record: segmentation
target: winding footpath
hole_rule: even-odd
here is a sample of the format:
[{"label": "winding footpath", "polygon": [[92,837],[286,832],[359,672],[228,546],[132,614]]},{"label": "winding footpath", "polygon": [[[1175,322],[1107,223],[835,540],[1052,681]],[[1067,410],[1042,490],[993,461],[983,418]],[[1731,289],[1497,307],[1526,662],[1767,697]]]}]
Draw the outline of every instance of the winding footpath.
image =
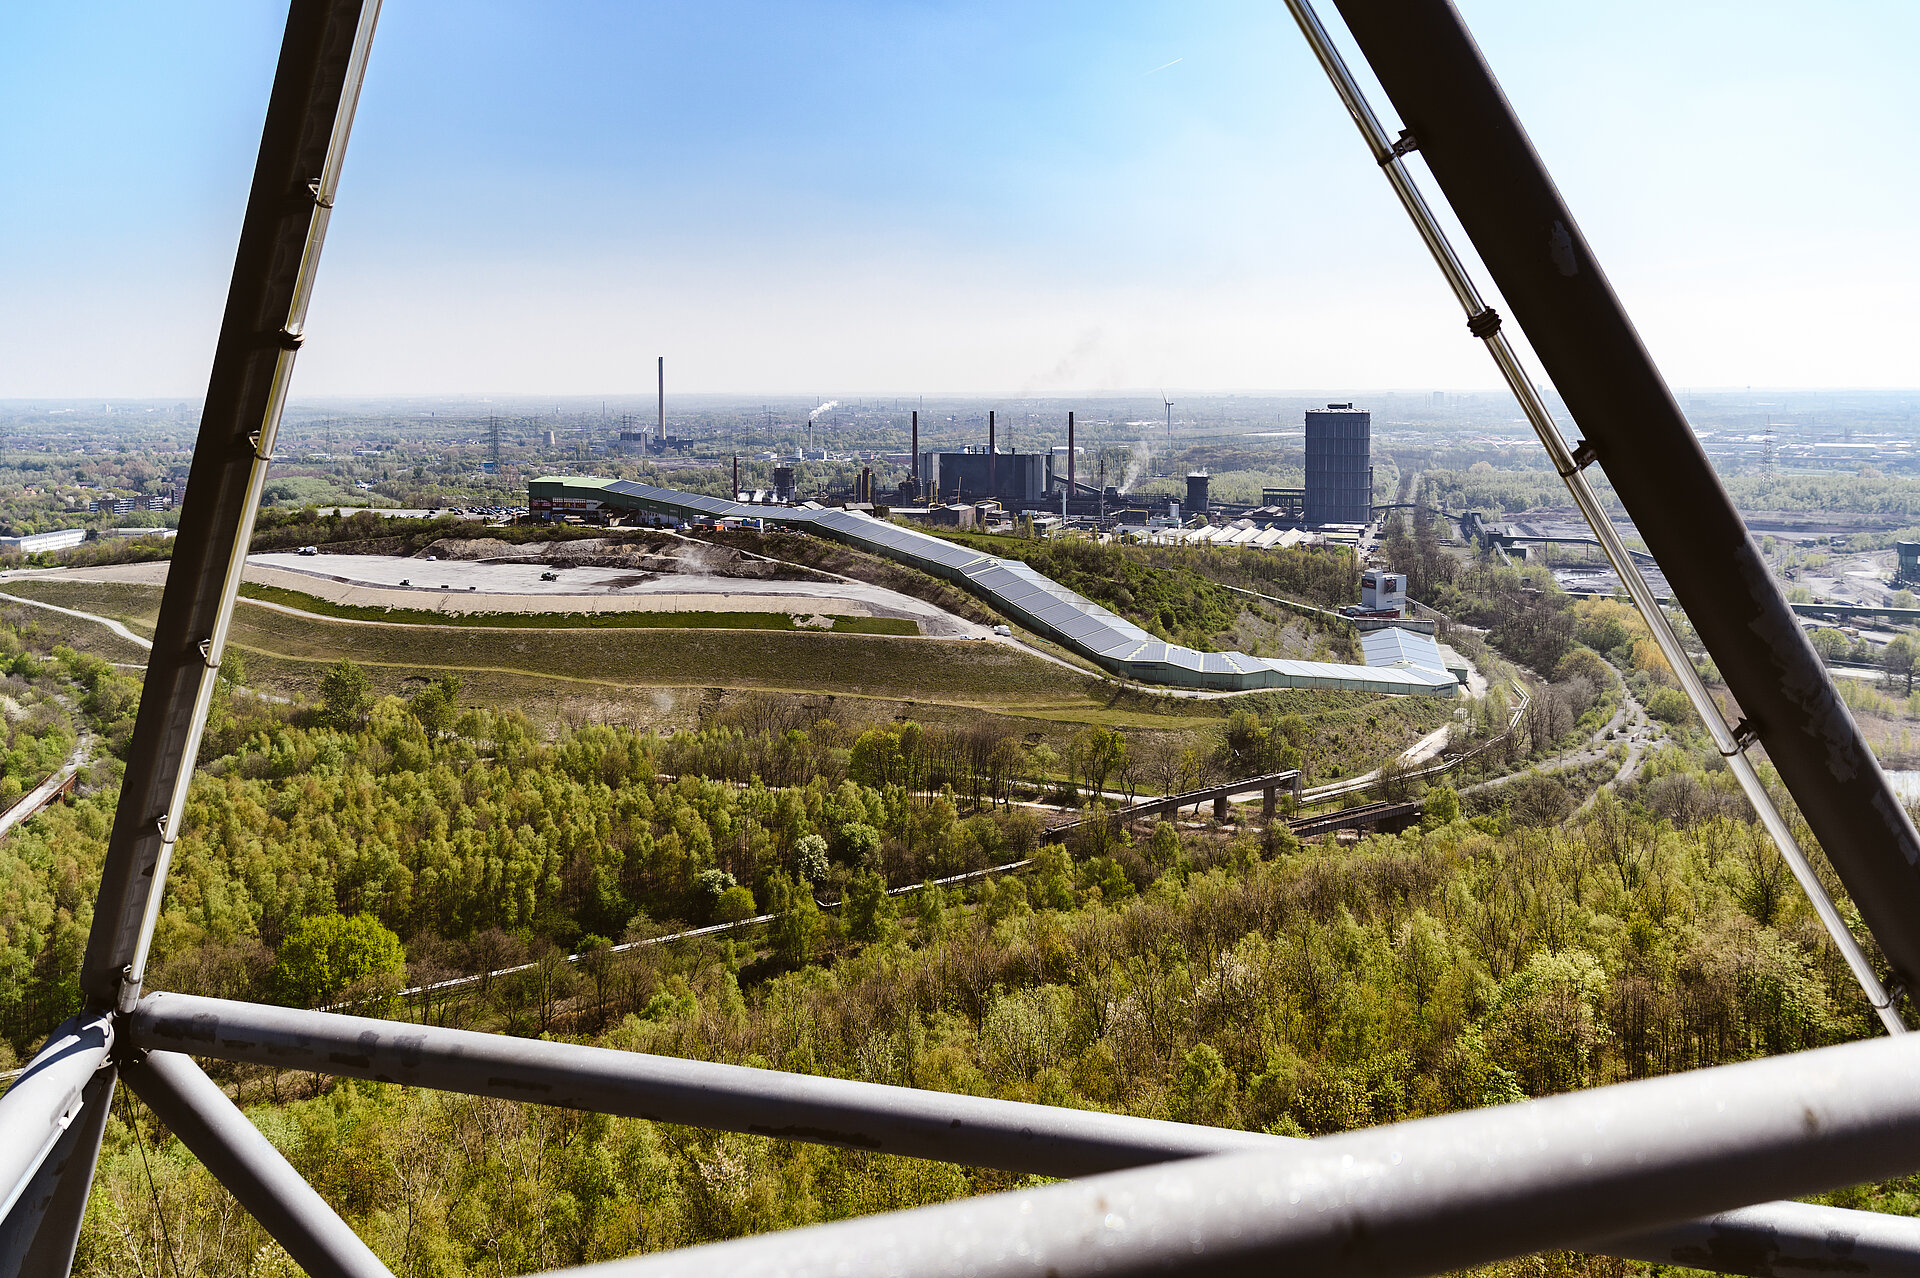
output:
[{"label": "winding footpath", "polygon": [[151,651],[153,645],[150,640],[139,635],[117,620],[103,616],[11,594],[0,592],[0,600],[47,610],[57,613],[101,624],[120,637],[147,651]]}]

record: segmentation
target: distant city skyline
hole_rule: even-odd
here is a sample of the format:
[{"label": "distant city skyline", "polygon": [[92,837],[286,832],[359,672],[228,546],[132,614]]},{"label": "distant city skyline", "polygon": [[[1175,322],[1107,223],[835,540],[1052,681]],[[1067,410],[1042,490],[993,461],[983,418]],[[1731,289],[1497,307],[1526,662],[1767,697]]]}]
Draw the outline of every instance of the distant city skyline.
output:
[{"label": "distant city skyline", "polygon": [[[391,2],[384,11],[294,389],[296,397],[643,394],[665,354],[669,393],[791,396],[806,386],[951,395],[1306,393],[1304,387],[1482,390],[1496,379],[1281,6],[1243,2],[892,6],[854,0],[804,10],[740,0],[701,5]],[[1920,119],[1920,88],[1907,63],[1920,38],[1920,5],[1878,0],[1814,11],[1790,4],[1623,0],[1605,9],[1457,0],[1669,380],[1683,388],[1905,387],[1920,384],[1920,265],[1908,244],[1920,179],[1887,148]],[[0,160],[10,177],[0,201],[0,398],[196,398],[203,393],[285,8],[211,0],[176,12],[126,3],[14,7],[0,18]]]}]

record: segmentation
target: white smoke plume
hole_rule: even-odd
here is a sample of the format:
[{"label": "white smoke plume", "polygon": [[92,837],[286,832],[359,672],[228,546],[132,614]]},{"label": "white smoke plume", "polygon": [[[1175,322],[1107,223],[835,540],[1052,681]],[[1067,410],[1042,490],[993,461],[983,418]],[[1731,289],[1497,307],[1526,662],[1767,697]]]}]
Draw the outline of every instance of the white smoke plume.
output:
[{"label": "white smoke plume", "polygon": [[812,411],[809,416],[809,422],[813,421],[823,414],[833,409],[838,406],[838,401],[827,401]]},{"label": "white smoke plume", "polygon": [[1150,459],[1150,452],[1146,439],[1140,439],[1132,448],[1119,489],[1122,493],[1130,492],[1143,473]]}]

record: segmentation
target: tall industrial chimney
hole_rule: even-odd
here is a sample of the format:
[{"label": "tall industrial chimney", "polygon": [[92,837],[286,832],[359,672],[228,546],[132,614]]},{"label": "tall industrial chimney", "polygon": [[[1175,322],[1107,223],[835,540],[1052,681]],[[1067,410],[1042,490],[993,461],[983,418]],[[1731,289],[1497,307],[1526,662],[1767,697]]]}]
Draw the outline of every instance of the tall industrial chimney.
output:
[{"label": "tall industrial chimney", "polygon": [[988,488],[990,497],[996,497],[1000,494],[997,485],[997,454],[996,431],[996,415],[994,410],[989,409],[989,437],[988,441],[989,451]]},{"label": "tall industrial chimney", "polygon": [[1075,413],[1070,409],[1068,422],[1067,461],[1068,483],[1067,488],[1069,501],[1077,495],[1076,480],[1075,421]]},{"label": "tall industrial chimney", "polygon": [[733,488],[732,486],[733,499],[737,501],[741,492],[740,483],[739,461],[737,453],[733,453],[732,460]]},{"label": "tall industrial chimney", "polygon": [[911,453],[911,469],[913,489],[913,496],[916,500],[920,497],[921,474],[921,461],[918,443],[918,412],[914,409],[912,416],[910,449]]},{"label": "tall industrial chimney", "polygon": [[660,447],[664,448],[666,438],[664,428],[664,355],[658,357],[658,439]]}]

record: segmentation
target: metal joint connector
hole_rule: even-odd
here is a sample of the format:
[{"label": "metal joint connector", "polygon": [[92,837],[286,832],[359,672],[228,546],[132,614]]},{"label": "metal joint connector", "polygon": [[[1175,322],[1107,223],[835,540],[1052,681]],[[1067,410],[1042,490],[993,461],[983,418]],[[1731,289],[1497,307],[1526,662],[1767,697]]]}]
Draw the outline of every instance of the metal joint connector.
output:
[{"label": "metal joint connector", "polygon": [[1752,747],[1758,740],[1757,730],[1749,719],[1743,717],[1733,728],[1732,733],[1737,751],[1742,752]]},{"label": "metal joint connector", "polygon": [[1580,439],[1571,455],[1577,469],[1583,470],[1598,459],[1591,443],[1584,439]]},{"label": "metal joint connector", "polygon": [[212,651],[211,638],[203,640],[196,646],[205,666],[209,670],[215,671],[219,669],[220,663],[213,658]]},{"label": "metal joint connector", "polygon": [[280,348],[287,351],[298,351],[304,342],[304,331],[287,328],[282,328],[276,335]]},{"label": "metal joint connector", "polygon": [[1418,141],[1410,130],[1403,129],[1396,140],[1389,145],[1387,154],[1378,161],[1383,167],[1419,149]]},{"label": "metal joint connector", "polygon": [[1494,307],[1486,307],[1469,317],[1467,323],[1472,335],[1483,340],[1490,339],[1498,333],[1502,323],[1500,313]]},{"label": "metal joint connector", "polygon": [[137,1006],[142,993],[142,982],[136,977],[132,964],[127,964],[121,970],[116,1001],[116,1010],[123,1014],[131,1014]]},{"label": "metal joint connector", "polygon": [[276,455],[261,452],[260,447],[262,436],[262,431],[256,430],[249,433],[247,439],[253,454],[257,460],[270,463],[276,459]]},{"label": "metal joint connector", "polygon": [[333,206],[333,201],[321,197],[321,190],[322,180],[317,177],[306,183],[306,188],[312,198],[315,205],[323,210],[330,210]]}]

